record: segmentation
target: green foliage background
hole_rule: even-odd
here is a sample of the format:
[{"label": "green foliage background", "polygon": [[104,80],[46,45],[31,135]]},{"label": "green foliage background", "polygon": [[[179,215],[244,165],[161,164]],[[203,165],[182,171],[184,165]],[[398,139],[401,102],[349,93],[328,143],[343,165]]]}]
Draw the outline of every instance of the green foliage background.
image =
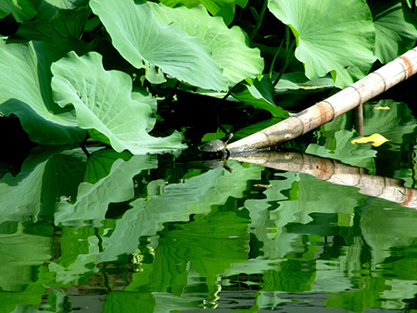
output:
[{"label": "green foliage background", "polygon": [[[153,132],[156,120],[164,120],[156,113],[157,101],[165,100],[170,104],[177,93],[201,94],[208,97],[230,95],[244,104],[268,111],[270,116],[279,119],[287,117],[288,113],[277,105],[277,91],[283,93],[310,85],[320,88],[342,88],[365,76],[373,66],[390,61],[412,47],[417,37],[415,8],[414,3],[396,0],[384,1],[343,0],[199,1],[167,1],[157,2],[94,0],[26,0],[17,4],[10,0],[2,0],[0,7],[0,110],[5,117],[17,117],[32,142],[48,145],[78,144],[88,137],[111,146],[117,151],[128,150],[134,154],[157,153],[185,148],[178,127],[167,127],[157,133]],[[331,75],[333,82],[317,80]]]}]

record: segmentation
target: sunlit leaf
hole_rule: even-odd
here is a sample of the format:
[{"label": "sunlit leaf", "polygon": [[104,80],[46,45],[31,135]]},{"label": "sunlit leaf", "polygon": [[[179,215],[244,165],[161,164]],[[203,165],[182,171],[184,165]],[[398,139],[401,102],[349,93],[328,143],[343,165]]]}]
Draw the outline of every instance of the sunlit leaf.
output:
[{"label": "sunlit leaf", "polygon": [[[98,15],[112,38],[113,45],[127,61],[137,68],[144,68],[148,67],[156,71],[158,67],[166,74],[193,85],[208,89],[219,90],[227,90],[226,78],[217,62],[212,59],[210,49],[201,37],[190,37],[179,25],[175,23],[165,26],[160,23],[155,17],[150,6],[143,4],[136,4],[132,1],[117,2],[110,0],[93,0],[89,3],[94,13]],[[160,83],[159,79],[154,83]],[[150,79],[151,75],[146,77]]]},{"label": "sunlit leaf", "polygon": [[322,77],[331,71],[336,87],[342,88],[347,86],[366,75],[370,69],[375,59],[373,55],[375,32],[370,11],[366,3],[361,0],[346,1],[342,0],[270,0],[267,6],[275,16],[290,27],[297,41],[295,55],[298,60],[304,63],[306,76],[312,80]]},{"label": "sunlit leaf", "polygon": [[255,48],[249,48],[247,41],[247,36],[237,25],[229,29],[224,23],[221,18],[212,18],[203,7],[198,7],[191,9],[181,7],[173,9],[153,2],[147,2],[145,5],[152,8],[158,21],[164,25],[168,25],[172,23],[178,23],[185,30],[188,35],[192,37],[196,36],[201,37],[211,50],[211,55],[214,61],[221,66],[223,73],[227,78],[229,87],[232,87],[239,82],[247,78],[254,79],[262,72],[264,66],[264,62],[260,55],[260,51]]},{"label": "sunlit leaf", "polygon": [[52,84],[56,101],[62,108],[71,103],[75,108],[77,121],[81,128],[91,130],[90,135],[100,141],[107,143],[107,139],[115,150],[119,152],[127,150],[135,154],[140,154],[152,152],[156,153],[184,148],[186,146],[181,144],[181,136],[177,131],[168,137],[160,138],[150,136],[147,131],[150,117],[152,110],[146,101],[142,102],[136,98],[132,99],[132,80],[128,74],[117,71],[105,71],[102,64],[102,58],[100,54],[93,52],[80,58],[72,51],[68,56],[53,64],[52,69],[53,75]]}]

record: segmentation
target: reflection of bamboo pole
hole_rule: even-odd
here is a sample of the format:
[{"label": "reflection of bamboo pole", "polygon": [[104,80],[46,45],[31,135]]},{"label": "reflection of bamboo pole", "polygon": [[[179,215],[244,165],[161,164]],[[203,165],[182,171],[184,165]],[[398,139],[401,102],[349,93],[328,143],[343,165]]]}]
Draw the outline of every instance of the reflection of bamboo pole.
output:
[{"label": "reflection of bamboo pole", "polygon": [[417,72],[417,47],[416,47],[348,87],[328,98],[283,121],[249,136],[232,143],[228,145],[228,149],[232,154],[238,152],[256,150],[275,146],[281,143],[295,138],[323,124],[328,122],[380,94],[395,85],[413,75]]},{"label": "reflection of bamboo pole", "polygon": [[363,169],[339,163],[333,160],[321,158],[297,152],[284,152],[267,151],[261,152],[244,153],[233,155],[229,158],[237,161],[255,163],[267,167],[281,170],[308,174],[314,176],[318,179],[340,185],[350,186],[359,188],[359,192],[365,195],[381,198],[389,201],[398,203],[403,206],[417,209],[417,190],[404,187],[401,180],[378,176],[371,175],[363,173]]}]

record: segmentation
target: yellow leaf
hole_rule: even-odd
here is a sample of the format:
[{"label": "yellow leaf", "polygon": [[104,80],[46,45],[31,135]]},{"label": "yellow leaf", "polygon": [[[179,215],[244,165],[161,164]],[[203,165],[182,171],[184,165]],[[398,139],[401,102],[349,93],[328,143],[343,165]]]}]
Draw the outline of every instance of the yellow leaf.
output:
[{"label": "yellow leaf", "polygon": [[378,106],[380,107],[374,107],[375,110],[390,110],[390,108],[388,107]]},{"label": "yellow leaf", "polygon": [[359,139],[352,140],[351,142],[352,144],[363,143],[369,143],[374,146],[377,147],[390,140],[387,139],[383,136],[379,134],[372,134],[371,136],[367,137],[363,137]]}]

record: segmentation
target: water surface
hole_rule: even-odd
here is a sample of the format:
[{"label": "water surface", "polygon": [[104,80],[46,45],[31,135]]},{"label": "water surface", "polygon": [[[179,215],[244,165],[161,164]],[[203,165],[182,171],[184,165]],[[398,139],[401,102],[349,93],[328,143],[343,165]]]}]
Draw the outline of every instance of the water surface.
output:
[{"label": "water surface", "polygon": [[[381,146],[351,145],[349,140],[358,134],[348,126],[349,116],[323,127],[316,135],[316,142],[303,151],[284,151],[267,154],[234,156],[228,160],[226,169],[221,163],[207,163],[191,152],[180,155],[134,156],[104,148],[89,148],[89,157],[79,148],[69,149],[33,148],[17,172],[4,171],[0,183],[0,312],[199,312],[204,309],[223,312],[411,312],[416,309],[417,279],[417,193],[415,189],[415,120],[405,103],[390,101],[369,103],[365,108],[365,132],[372,133],[379,123],[378,131],[391,140]],[[377,110],[378,105],[389,109]]]}]

